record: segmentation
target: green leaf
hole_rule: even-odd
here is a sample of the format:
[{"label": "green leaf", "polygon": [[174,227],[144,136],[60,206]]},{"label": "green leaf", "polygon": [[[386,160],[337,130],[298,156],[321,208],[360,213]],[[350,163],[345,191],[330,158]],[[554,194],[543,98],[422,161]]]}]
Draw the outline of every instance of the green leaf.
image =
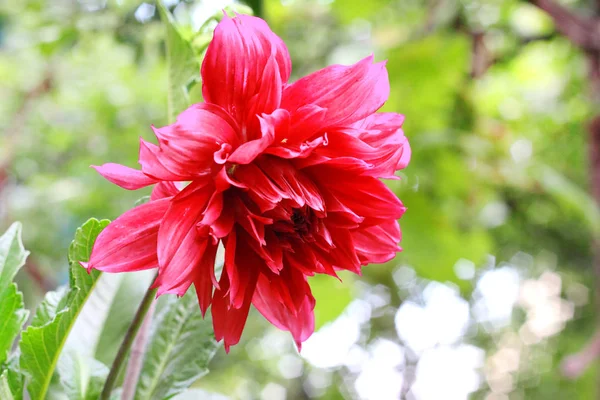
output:
[{"label": "green leaf", "polygon": [[45,400],[59,356],[67,338],[68,334],[101,273],[93,270],[89,275],[77,262],[88,260],[96,237],[108,224],[108,220],[99,221],[95,219],[89,219],[82,227],[78,229],[69,250],[70,272],[70,288],[65,290],[48,294],[36,312],[32,325],[23,332],[20,344],[21,355],[20,360],[21,369],[29,374],[30,378],[27,388],[32,400]]},{"label": "green leaf", "polygon": [[170,124],[175,122],[177,115],[188,107],[190,103],[189,89],[197,80],[199,72],[199,66],[192,48],[189,42],[184,39],[176,27],[174,19],[170,12],[166,9],[160,0],[157,3],[160,16],[166,28],[166,54],[168,69],[168,116]]},{"label": "green leaf", "polygon": [[69,400],[94,400],[98,398],[102,390],[104,382],[108,374],[109,370],[105,365],[90,357],[85,356],[80,353],[73,351],[68,351],[61,357],[58,365],[58,369],[60,376],[60,381]]},{"label": "green leaf", "polygon": [[8,361],[8,363],[0,374],[0,399],[5,400],[19,400],[23,399],[23,390],[25,377],[18,371],[18,358],[14,357]]},{"label": "green leaf", "polygon": [[0,399],[7,400],[15,400],[16,398],[12,393],[11,389],[8,382],[7,371],[4,371],[0,376]]},{"label": "green leaf", "polygon": [[24,265],[26,258],[29,253],[24,249],[21,238],[21,225],[14,222],[5,234],[0,237],[0,366],[4,363],[13,344],[28,316],[28,311],[24,309],[22,294],[17,290],[17,286],[12,281],[19,269]]},{"label": "green leaf", "polygon": [[18,335],[28,316],[28,311],[24,309],[22,293],[18,292],[16,284],[13,283],[0,293],[0,350],[0,365],[5,361],[11,348],[13,343]]},{"label": "green leaf", "polygon": [[22,228],[20,223],[16,222],[11,225],[4,235],[0,236],[0,292],[9,286],[17,272],[24,264],[29,253],[24,249],[21,238],[21,234]]},{"label": "green leaf", "polygon": [[179,393],[187,388],[195,381],[208,372],[208,364],[214,355],[218,346],[214,338],[211,321],[202,317],[197,302],[194,290],[189,290],[182,298],[164,296],[160,301],[166,302],[153,322],[152,333],[136,390],[135,400],[158,400],[167,399]]},{"label": "green leaf", "polygon": [[[110,364],[114,358],[125,334],[148,287],[152,282],[156,271],[148,270],[124,274],[104,274],[98,283],[94,293],[101,293],[103,298],[107,297],[106,291],[101,290],[104,278],[117,276],[122,278],[119,286],[112,297],[112,301],[108,309],[103,323],[99,325],[97,333],[98,339],[95,349],[94,357],[98,360],[106,364]],[[92,303],[95,300],[91,297],[88,303]],[[83,310],[82,315],[86,315],[87,310]],[[98,319],[102,319],[101,315]],[[95,321],[97,317],[93,317]]]}]

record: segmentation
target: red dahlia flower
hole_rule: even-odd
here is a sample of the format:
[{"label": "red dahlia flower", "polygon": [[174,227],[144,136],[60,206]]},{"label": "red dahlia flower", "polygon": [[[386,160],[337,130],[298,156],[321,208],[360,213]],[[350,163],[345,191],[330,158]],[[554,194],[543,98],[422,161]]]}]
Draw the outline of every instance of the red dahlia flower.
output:
[{"label": "red dahlia flower", "polygon": [[[95,168],[108,180],[130,191],[155,184],[150,201],[119,216],[98,236],[87,268],[110,272],[134,271],[158,267],[157,292],[182,295],[194,284],[203,316],[211,304],[216,340],[224,339],[225,349],[239,341],[251,303],[275,326],[291,332],[298,346],[314,332],[314,300],[306,277],[319,273],[334,276],[340,268],[360,274],[362,265],[386,262],[395,256],[402,235],[397,221],[406,209],[379,178],[394,178],[394,172],[407,166],[411,151],[402,129],[403,116],[393,113],[375,113],[389,97],[389,84],[384,62],[374,64],[370,56],[351,66],[333,65],[289,84],[291,64],[287,48],[262,19],[238,14],[233,18],[226,17],[218,24],[201,68],[204,103],[194,104],[178,116],[177,123],[155,130],[159,145],[141,140],[139,156],[141,171],[111,163]],[[225,247],[224,268],[219,281],[215,276],[214,266],[218,243]]]}]

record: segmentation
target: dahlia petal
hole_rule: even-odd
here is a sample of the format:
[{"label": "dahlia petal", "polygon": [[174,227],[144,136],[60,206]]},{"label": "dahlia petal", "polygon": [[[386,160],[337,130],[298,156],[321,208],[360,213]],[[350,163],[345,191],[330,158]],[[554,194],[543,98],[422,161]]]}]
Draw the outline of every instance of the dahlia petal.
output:
[{"label": "dahlia petal", "polygon": [[199,304],[203,317],[205,316],[206,312],[212,301],[213,283],[214,270],[217,248],[216,244],[209,243],[204,253],[202,258],[195,268],[193,280]]},{"label": "dahlia petal", "polygon": [[107,163],[100,166],[92,166],[98,173],[111,182],[127,190],[136,190],[150,185],[156,183],[157,180],[144,174],[143,172],[135,169],[118,164],[112,163]]},{"label": "dahlia petal", "polygon": [[393,219],[382,224],[355,230],[351,232],[353,243],[362,265],[366,265],[370,263],[384,263],[394,258],[401,249],[398,245],[401,239],[401,232],[398,222]]},{"label": "dahlia petal", "polygon": [[369,176],[356,176],[337,169],[324,166],[310,168],[311,176],[318,181],[322,193],[327,193],[326,199],[332,202],[326,206],[329,211],[330,207],[335,210],[342,205],[347,209],[359,216],[377,219],[399,219],[406,209],[393,192],[382,182],[376,178]]},{"label": "dahlia petal", "polygon": [[298,207],[308,206],[315,210],[324,211],[324,201],[317,187],[303,172],[298,170],[290,162],[274,157],[266,156],[261,158],[256,162],[258,166],[272,182],[276,184],[284,197],[294,201]]},{"label": "dahlia petal", "polygon": [[240,144],[240,138],[238,137],[236,124],[219,106],[201,103],[192,105],[178,116],[176,123],[160,128],[152,127],[159,142],[159,147],[142,141],[140,149],[140,163],[142,163],[142,170],[153,176],[166,180],[170,177],[177,177],[173,180],[191,180],[204,175],[210,174],[215,163],[222,164],[226,161],[230,150]]},{"label": "dahlia petal", "polygon": [[331,228],[331,232],[334,245],[329,252],[321,251],[322,258],[335,267],[339,269],[348,270],[360,275],[361,267],[360,261],[355,249],[353,238],[349,230],[336,228]]},{"label": "dahlia petal", "polygon": [[361,131],[359,138],[366,143],[375,148],[383,146],[395,145],[398,147],[399,155],[396,170],[402,169],[406,167],[410,161],[411,153],[410,145],[401,128],[405,118],[403,115],[395,113],[376,113],[356,123],[352,126]]},{"label": "dahlia petal", "polygon": [[300,107],[291,115],[291,124],[290,131],[291,141],[296,142],[302,142],[309,139],[315,134],[319,132],[324,125],[325,118],[327,113],[326,109],[313,104],[308,104]]},{"label": "dahlia petal", "polygon": [[228,237],[225,246],[225,271],[228,277],[228,281],[230,286],[229,291],[230,303],[232,307],[239,308],[243,306],[248,291],[253,289],[252,283],[256,278],[255,273],[263,268],[264,262],[251,247],[249,243],[249,237],[241,230],[232,232]]},{"label": "dahlia petal", "polygon": [[281,106],[293,113],[303,105],[312,104],[327,109],[323,127],[347,125],[362,119],[378,110],[389,97],[389,84],[388,77],[384,62],[372,64],[373,56],[369,56],[355,64],[350,66],[335,65],[330,66],[298,80],[284,89]]},{"label": "dahlia petal", "polygon": [[183,295],[193,282],[193,270],[202,258],[209,243],[208,230],[202,231],[196,229],[196,225],[201,221],[203,212],[211,192],[205,187],[190,184],[179,195],[172,199],[171,205],[165,214],[158,233],[158,240],[157,253],[159,264],[159,273],[154,286],[159,288],[158,294],[171,293]]},{"label": "dahlia petal", "polygon": [[272,281],[270,281],[263,275],[260,276],[256,285],[256,290],[252,299],[252,303],[257,309],[267,320],[280,329],[288,331],[291,333],[299,349],[301,348],[301,344],[314,332],[314,308],[315,302],[308,285],[305,285],[305,292],[299,308],[294,312],[277,300],[277,296],[273,291]]},{"label": "dahlia petal", "polygon": [[[202,90],[205,101],[223,107],[242,125],[246,123],[249,116],[273,111],[279,105],[272,107],[277,102],[274,86],[278,86],[277,81],[284,83],[288,81],[291,70],[291,62],[285,43],[271,31],[266,22],[258,18],[244,15],[237,15],[233,18],[225,17],[215,28],[214,37],[208,47],[201,69],[203,85]],[[251,111],[249,108],[254,96],[260,92],[273,94],[259,100],[255,100]]]},{"label": "dahlia petal", "polygon": [[214,333],[217,341],[223,340],[226,352],[229,352],[229,347],[238,343],[245,325],[256,284],[257,274],[253,269],[248,269],[249,277],[243,300],[238,307],[234,307],[230,300],[229,292],[230,284],[228,274],[222,273],[219,283],[219,288],[215,290],[213,297],[211,313],[212,311]]},{"label": "dahlia petal", "polygon": [[236,179],[244,185],[244,187],[248,188],[248,193],[251,198],[257,205],[261,212],[274,208],[284,197],[283,193],[276,184],[271,181],[259,167],[254,164],[249,164],[237,167],[234,174]]},{"label": "dahlia petal", "polygon": [[162,157],[159,147],[140,138],[139,162],[142,168],[143,173],[157,180],[172,181],[183,181],[192,179],[193,177],[184,170],[167,158]]},{"label": "dahlia petal", "polygon": [[276,110],[271,114],[258,117],[260,124],[262,137],[261,138],[249,141],[239,146],[229,158],[229,162],[240,164],[249,164],[258,156],[266,150],[274,141],[276,132],[283,130],[287,126],[289,126],[289,113],[285,110]]},{"label": "dahlia petal", "polygon": [[160,199],[155,201],[140,205],[128,211],[110,223],[99,235],[94,244],[91,257],[87,265],[88,270],[95,269],[106,272],[125,272],[156,268],[158,264],[156,253],[157,237],[160,224],[170,204],[169,199]]},{"label": "dahlia petal", "polygon": [[167,197],[172,197],[179,193],[179,189],[174,182],[168,181],[162,181],[157,183],[153,189],[151,193],[150,200],[152,201]]},{"label": "dahlia petal", "polygon": [[394,176],[404,154],[404,145],[408,143],[402,134],[400,143],[386,142],[372,146],[359,138],[360,131],[356,131],[350,128],[331,130],[327,133],[328,145],[315,148],[314,155],[301,163],[303,169],[312,165],[324,164],[341,168],[345,171],[361,175],[367,175],[382,178],[389,178]]},{"label": "dahlia petal", "polygon": [[251,127],[249,131],[252,132],[256,130],[256,116],[262,114],[269,114],[276,110],[280,104],[282,95],[283,85],[275,58],[270,56],[263,71],[259,90],[250,100],[248,106],[248,115],[246,125]]}]

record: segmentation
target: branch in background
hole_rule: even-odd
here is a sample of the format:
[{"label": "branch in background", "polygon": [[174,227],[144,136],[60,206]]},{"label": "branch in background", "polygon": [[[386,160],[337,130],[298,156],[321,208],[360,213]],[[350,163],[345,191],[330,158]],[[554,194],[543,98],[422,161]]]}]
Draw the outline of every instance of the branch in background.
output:
[{"label": "branch in background", "polygon": [[574,44],[582,49],[586,51],[600,51],[600,24],[596,19],[588,18],[578,15],[570,11],[566,8],[552,0],[527,0],[546,12],[554,21],[556,28]]},{"label": "branch in background", "polygon": [[53,280],[48,278],[46,274],[42,273],[42,270],[37,263],[34,258],[30,256],[27,260],[24,266],[24,270],[30,277],[40,290],[42,294],[44,294],[49,291],[54,289],[58,286]]},{"label": "branch in background", "polygon": [[[8,125],[5,131],[6,132],[5,139],[2,144],[3,151],[0,155],[0,195],[8,183],[10,174],[9,171],[15,158],[15,150],[17,143],[24,128],[27,118],[34,103],[38,98],[52,89],[53,85],[53,76],[50,69],[49,65],[42,81],[24,95],[23,99],[21,104],[15,113],[12,120]],[[56,284],[45,276],[33,258],[29,257],[24,267],[24,271],[28,274],[38,287],[43,294],[55,288]],[[0,204],[0,209],[8,209],[4,207]],[[0,197],[0,203],[2,202],[2,197]]]},{"label": "branch in background", "polygon": [[561,370],[564,376],[570,379],[575,379],[582,375],[593,362],[597,360],[600,355],[600,329],[594,335],[591,341],[579,352],[573,355],[566,357],[561,364]]},{"label": "branch in background", "polygon": [[[546,12],[554,21],[556,28],[574,44],[587,54],[589,63],[589,81],[593,97],[597,100],[600,99],[600,18],[586,18],[575,14],[551,0],[530,0],[528,1]],[[598,206],[600,206],[600,116],[595,116],[588,127],[589,135],[588,143],[590,191]],[[579,377],[591,364],[600,358],[600,327],[588,345],[579,352],[565,358],[561,366],[562,371],[565,376],[572,379]],[[596,278],[596,295],[597,301],[596,308],[600,310],[600,238],[596,234],[592,241],[592,247],[594,254],[593,267]],[[596,0],[597,5],[600,11],[600,0]],[[600,399],[600,389],[596,397]]]},{"label": "branch in background", "polygon": [[485,36],[483,32],[479,31],[479,32],[471,32],[472,42],[472,49],[471,72],[471,77],[476,79],[482,77],[485,73],[491,64],[490,55],[488,50],[485,44]]},{"label": "branch in background", "polygon": [[51,90],[53,85],[53,79],[49,68],[43,80],[35,87],[25,94],[21,106],[17,109],[11,122],[6,129],[6,138],[3,144],[4,154],[0,154],[0,183],[0,193],[8,180],[8,170],[12,164],[14,157],[14,147],[16,147],[17,138],[23,129],[28,115],[33,103],[37,98]]}]

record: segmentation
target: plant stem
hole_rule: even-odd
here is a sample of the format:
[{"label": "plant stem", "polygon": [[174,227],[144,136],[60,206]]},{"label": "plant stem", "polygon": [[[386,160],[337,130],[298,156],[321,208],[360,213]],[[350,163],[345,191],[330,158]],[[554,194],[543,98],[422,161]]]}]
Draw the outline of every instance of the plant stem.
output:
[{"label": "plant stem", "polygon": [[130,350],[130,355],[127,367],[123,384],[123,390],[121,396],[121,400],[132,400],[134,397],[137,384],[142,367],[144,355],[146,350],[146,346],[148,339],[153,316],[156,305],[155,299],[151,304],[151,305],[137,334]]},{"label": "plant stem", "polygon": [[113,362],[108,376],[103,388],[100,398],[100,400],[109,400],[112,391],[115,385],[122,366],[138,332],[144,320],[146,315],[152,304],[156,294],[157,289],[153,289],[149,288],[146,293],[140,304],[132,322],[128,329],[116,356]]}]

